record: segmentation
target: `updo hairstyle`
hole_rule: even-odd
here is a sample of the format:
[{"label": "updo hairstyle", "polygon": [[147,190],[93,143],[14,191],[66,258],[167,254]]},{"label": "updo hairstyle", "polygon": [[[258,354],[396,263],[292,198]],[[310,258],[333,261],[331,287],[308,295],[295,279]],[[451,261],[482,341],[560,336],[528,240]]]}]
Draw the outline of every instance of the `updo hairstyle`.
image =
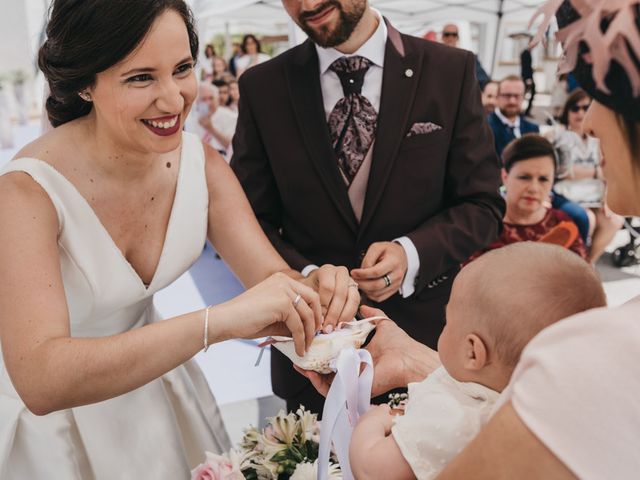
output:
[{"label": "updo hairstyle", "polygon": [[198,40],[192,13],[184,0],[54,0],[50,10],[50,16],[46,31],[47,39],[39,50],[38,63],[49,85],[50,94],[45,103],[50,123],[55,127],[88,114],[92,108],[92,103],[81,99],[78,93],[93,85],[97,74],[106,70],[126,58],[144,39],[156,18],[169,9],[176,11],[184,20],[188,34],[192,59],[197,60]]}]

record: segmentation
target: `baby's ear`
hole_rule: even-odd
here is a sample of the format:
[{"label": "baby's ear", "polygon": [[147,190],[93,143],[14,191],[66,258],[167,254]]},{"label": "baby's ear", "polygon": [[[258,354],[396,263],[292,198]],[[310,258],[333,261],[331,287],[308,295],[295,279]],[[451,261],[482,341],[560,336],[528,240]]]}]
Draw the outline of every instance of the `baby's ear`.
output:
[{"label": "baby's ear", "polygon": [[484,342],[477,334],[473,333],[467,335],[465,339],[465,367],[470,370],[480,370],[486,365],[488,358],[488,352]]}]

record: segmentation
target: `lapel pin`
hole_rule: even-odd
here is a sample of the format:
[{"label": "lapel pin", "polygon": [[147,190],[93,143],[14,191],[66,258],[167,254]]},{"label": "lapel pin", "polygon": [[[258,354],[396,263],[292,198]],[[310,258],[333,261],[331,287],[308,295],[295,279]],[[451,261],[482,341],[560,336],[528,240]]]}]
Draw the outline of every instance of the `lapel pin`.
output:
[{"label": "lapel pin", "polygon": [[404,73],[407,78],[411,78],[412,77],[414,73],[412,69],[408,68],[410,69],[406,69]]}]

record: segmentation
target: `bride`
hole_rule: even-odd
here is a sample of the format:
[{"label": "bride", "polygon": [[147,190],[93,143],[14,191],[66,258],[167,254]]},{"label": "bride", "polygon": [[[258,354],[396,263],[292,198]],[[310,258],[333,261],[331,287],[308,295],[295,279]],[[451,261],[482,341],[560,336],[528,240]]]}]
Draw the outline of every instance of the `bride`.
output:
[{"label": "bride", "polygon": [[[54,129],[24,148],[0,174],[0,342],[0,477],[6,479],[43,478],[78,479],[105,478],[185,478],[206,450],[220,452],[230,445],[213,396],[191,356],[212,344],[231,338],[253,338],[273,334],[293,335],[299,355],[308,346],[316,330],[353,317],[359,302],[358,290],[345,269],[326,265],[306,279],[289,268],[264,236],[233,173],[218,154],[181,129],[197,91],[194,67],[198,44],[191,14],[183,0],[98,0],[91,2],[54,0],[46,40],[39,53],[39,64],[52,90],[46,108]],[[226,303],[161,321],[153,308],[153,294],[180,276],[199,256],[207,237],[249,290]],[[337,305],[338,318],[322,318],[321,305]]]}]

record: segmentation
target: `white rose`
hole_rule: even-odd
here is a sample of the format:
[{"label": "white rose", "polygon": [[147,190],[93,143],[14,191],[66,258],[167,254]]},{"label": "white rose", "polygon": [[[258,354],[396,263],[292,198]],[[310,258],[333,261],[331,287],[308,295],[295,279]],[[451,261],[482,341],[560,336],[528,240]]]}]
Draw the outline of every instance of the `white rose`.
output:
[{"label": "white rose", "polygon": [[[317,480],[317,460],[312,463],[305,462],[297,465],[295,470],[289,480]],[[338,465],[333,464],[329,467],[327,479],[331,480],[342,480],[342,476]]]}]

